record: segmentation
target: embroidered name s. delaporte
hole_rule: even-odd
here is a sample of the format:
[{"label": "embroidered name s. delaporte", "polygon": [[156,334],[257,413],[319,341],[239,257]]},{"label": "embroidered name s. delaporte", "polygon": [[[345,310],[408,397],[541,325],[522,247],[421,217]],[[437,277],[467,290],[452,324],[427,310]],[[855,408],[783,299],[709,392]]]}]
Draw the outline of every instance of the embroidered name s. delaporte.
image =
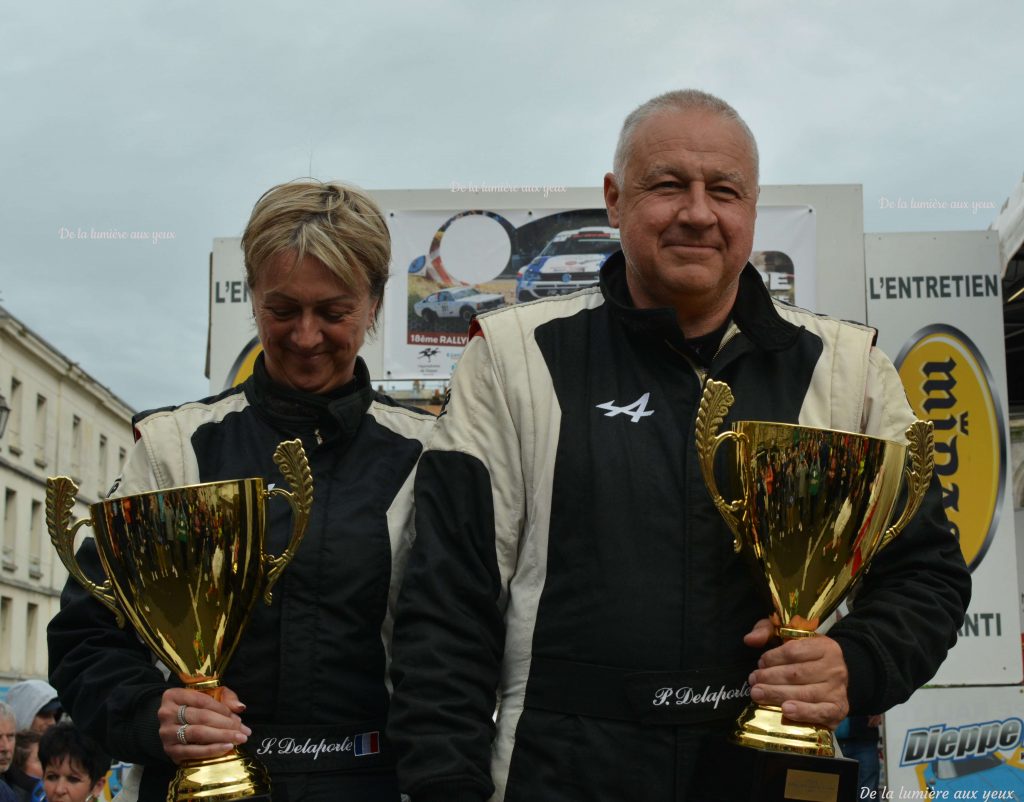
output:
[{"label": "embroidered name s. delaporte", "polygon": [[256,755],[265,756],[279,756],[295,758],[311,758],[315,761],[322,755],[329,755],[349,753],[356,758],[380,754],[382,747],[380,731],[368,731],[334,740],[294,737],[263,737]]},{"label": "embroidered name s. delaporte", "polygon": [[309,738],[302,742],[290,737],[282,738],[264,738],[256,755],[276,754],[281,755],[311,755],[315,761],[321,754],[330,754],[340,752],[351,752],[353,748],[353,739],[347,736],[341,742],[329,742],[324,739],[316,742]]},{"label": "embroidered name s. delaporte", "polygon": [[720,702],[750,697],[750,685],[745,681],[740,688],[727,688],[723,685],[716,691],[712,691],[711,686],[707,686],[701,691],[688,686],[680,687],[664,687],[657,690],[652,700],[652,705],[656,707],[675,705],[710,705],[716,710]]}]

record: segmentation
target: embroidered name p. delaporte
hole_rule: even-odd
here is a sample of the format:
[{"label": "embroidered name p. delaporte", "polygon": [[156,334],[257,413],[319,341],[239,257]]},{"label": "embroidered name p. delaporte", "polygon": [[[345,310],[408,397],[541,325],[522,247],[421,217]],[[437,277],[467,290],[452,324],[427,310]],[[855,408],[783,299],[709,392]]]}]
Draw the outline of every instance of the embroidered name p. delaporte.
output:
[{"label": "embroidered name p. delaporte", "polygon": [[625,721],[636,721],[658,725],[677,725],[732,718],[739,714],[749,701],[750,687],[747,680],[753,667],[752,663],[686,669],[645,671],[534,656],[526,696],[526,707],[574,715]]},{"label": "embroidered name p. delaporte", "polygon": [[740,687],[728,687],[721,685],[718,690],[713,691],[710,685],[705,686],[703,690],[689,686],[679,687],[662,687],[656,691],[651,702],[654,707],[676,705],[709,705],[716,710],[721,702],[726,701],[745,699],[750,697],[750,686],[745,680]]},{"label": "embroidered name p. delaporte", "polygon": [[626,679],[626,692],[640,721],[654,724],[677,725],[732,718],[739,714],[749,701],[751,688],[747,681],[751,666],[741,665],[672,671],[636,672]]}]

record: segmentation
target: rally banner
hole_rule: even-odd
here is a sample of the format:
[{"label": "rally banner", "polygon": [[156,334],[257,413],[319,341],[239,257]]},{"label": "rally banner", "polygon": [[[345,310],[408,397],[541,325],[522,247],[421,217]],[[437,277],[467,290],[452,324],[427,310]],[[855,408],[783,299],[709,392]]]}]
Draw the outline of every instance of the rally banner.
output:
[{"label": "rally banner", "polygon": [[[620,247],[618,230],[609,227],[604,207],[568,209],[389,209],[383,204],[392,239],[392,265],[377,333],[367,339],[362,352],[375,383],[411,379],[447,381],[463,350],[472,316],[490,310],[583,289],[597,283],[600,265]],[[219,238],[214,241],[210,273],[208,371],[211,393],[216,393],[247,379],[259,350],[239,238]],[[810,308],[816,307],[816,214],[808,205],[759,206],[751,261],[775,297]]]},{"label": "rally banner", "polygon": [[935,470],[942,484],[945,512],[973,576],[973,597],[957,644],[931,684],[940,685],[975,685],[1021,683],[1022,675],[1016,546],[1009,486],[1006,381],[997,236],[990,232],[949,232],[942,234],[866,235],[865,246],[869,324],[879,329],[879,345],[895,362],[916,415],[935,424]]},{"label": "rally banner", "polygon": [[[385,297],[384,363],[389,378],[448,379],[466,343],[470,322],[475,314],[583,289],[596,285],[601,264],[620,247],[618,230],[608,227],[606,211],[602,208],[533,211],[528,209],[412,210],[388,210],[387,217],[393,240],[392,276]],[[778,206],[759,208],[752,260],[774,296],[793,303],[813,307],[815,295],[815,215],[808,206]]]}]

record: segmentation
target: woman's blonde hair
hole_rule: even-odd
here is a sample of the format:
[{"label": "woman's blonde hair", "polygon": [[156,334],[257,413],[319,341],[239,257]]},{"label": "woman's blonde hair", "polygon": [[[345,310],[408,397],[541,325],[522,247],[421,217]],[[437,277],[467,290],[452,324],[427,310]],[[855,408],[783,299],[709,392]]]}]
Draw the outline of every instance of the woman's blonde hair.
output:
[{"label": "woman's blonde hair", "polygon": [[391,254],[390,235],[382,213],[374,201],[364,192],[354,187],[338,183],[325,183],[311,179],[301,179],[272,187],[256,202],[242,238],[247,282],[251,290],[279,253],[294,252],[294,265],[299,265],[307,254],[320,261],[349,288],[367,290],[374,301],[382,297],[388,276]]}]

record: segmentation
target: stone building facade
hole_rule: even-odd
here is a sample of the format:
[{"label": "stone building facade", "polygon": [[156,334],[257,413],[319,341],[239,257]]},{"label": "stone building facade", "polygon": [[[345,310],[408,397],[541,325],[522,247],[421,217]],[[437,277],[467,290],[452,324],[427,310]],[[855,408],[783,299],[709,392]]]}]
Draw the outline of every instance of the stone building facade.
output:
[{"label": "stone building facade", "polygon": [[12,411],[0,442],[0,699],[9,684],[25,678],[47,677],[46,625],[59,606],[59,594],[68,575],[50,542],[46,522],[45,497],[47,476],[69,475],[80,488],[74,514],[77,519],[88,514],[87,505],[100,500],[118,473],[133,440],[130,422],[133,410],[121,399],[0,306],[0,390]]}]

